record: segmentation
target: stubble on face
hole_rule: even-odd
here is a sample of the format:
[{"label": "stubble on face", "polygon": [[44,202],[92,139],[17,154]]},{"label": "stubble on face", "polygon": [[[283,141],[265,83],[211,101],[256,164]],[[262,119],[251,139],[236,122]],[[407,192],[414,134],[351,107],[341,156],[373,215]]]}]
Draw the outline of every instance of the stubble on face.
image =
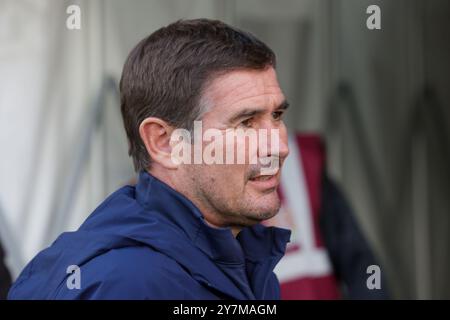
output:
[{"label": "stubble on face", "polygon": [[[271,218],[278,212],[281,204],[276,189],[269,190],[264,194],[254,194],[247,189],[248,175],[243,175],[241,181],[237,181],[233,183],[234,179],[222,168],[214,168],[214,166],[225,166],[223,165],[212,165],[205,168],[204,165],[194,165],[188,167],[192,196],[199,209],[204,213],[210,213],[208,216],[213,224],[221,226],[227,226],[236,225],[249,226]],[[229,166],[241,166],[239,165],[226,165]]]}]

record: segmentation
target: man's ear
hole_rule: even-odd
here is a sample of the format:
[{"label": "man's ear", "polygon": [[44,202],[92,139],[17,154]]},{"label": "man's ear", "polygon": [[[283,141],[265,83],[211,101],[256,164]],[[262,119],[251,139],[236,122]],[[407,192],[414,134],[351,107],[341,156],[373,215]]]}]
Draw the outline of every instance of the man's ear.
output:
[{"label": "man's ear", "polygon": [[170,138],[174,128],[161,119],[154,117],[148,117],[141,122],[139,129],[140,136],[152,161],[158,163],[168,169],[172,169],[177,168],[177,165],[172,161],[171,156],[172,149],[170,145]]}]

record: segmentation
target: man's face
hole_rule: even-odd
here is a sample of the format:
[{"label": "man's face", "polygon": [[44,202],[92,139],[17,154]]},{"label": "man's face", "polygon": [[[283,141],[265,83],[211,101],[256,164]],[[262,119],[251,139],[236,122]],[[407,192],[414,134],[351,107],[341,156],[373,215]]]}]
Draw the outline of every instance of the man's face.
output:
[{"label": "man's face", "polygon": [[[225,149],[231,147],[236,154],[245,150],[245,163],[238,164],[235,157],[233,164],[204,164],[183,165],[181,169],[183,174],[187,176],[185,189],[188,195],[204,214],[208,214],[209,221],[217,225],[240,226],[251,225],[272,217],[279,211],[280,201],[276,190],[280,180],[280,168],[288,153],[286,128],[281,118],[287,104],[278,83],[275,71],[272,67],[262,71],[248,70],[241,70],[229,72],[214,79],[205,89],[204,97],[207,102],[208,108],[202,117],[202,123],[203,133],[211,128],[220,130],[223,135],[223,152],[224,158],[226,153]],[[267,141],[262,149],[262,139],[258,139],[253,147],[247,138],[225,139],[226,135],[236,129],[240,129],[244,131],[253,130],[258,133],[265,133]],[[262,169],[261,163],[250,163],[250,155],[259,160],[269,157],[279,157],[275,170],[271,172]],[[276,132],[278,137],[278,154],[271,154],[271,132]],[[211,142],[203,142],[204,149]]]}]

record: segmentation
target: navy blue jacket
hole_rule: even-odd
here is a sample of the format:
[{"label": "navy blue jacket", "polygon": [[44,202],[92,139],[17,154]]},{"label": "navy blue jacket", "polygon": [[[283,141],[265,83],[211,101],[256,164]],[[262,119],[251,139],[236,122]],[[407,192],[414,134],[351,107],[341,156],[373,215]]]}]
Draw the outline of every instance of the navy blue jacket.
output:
[{"label": "navy blue jacket", "polygon": [[[92,213],[77,231],[64,233],[48,248],[39,253],[25,268],[9,292],[8,299],[279,299],[279,284],[273,270],[283,255],[290,236],[290,230],[263,226],[259,224],[245,228],[234,238],[229,228],[214,228],[207,225],[200,211],[190,200],[146,172],[141,172],[136,187],[126,186],[113,193]],[[71,264],[79,267],[80,290],[70,285],[73,275],[66,270]]]}]

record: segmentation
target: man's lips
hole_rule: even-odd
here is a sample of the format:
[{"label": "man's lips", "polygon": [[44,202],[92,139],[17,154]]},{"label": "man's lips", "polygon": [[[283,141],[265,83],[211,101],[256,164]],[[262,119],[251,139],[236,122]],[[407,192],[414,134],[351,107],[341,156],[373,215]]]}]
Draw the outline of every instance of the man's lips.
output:
[{"label": "man's lips", "polygon": [[249,179],[249,182],[253,185],[259,189],[264,190],[275,188],[278,186],[279,182],[279,170],[276,174],[268,175],[259,175],[255,177]]}]

